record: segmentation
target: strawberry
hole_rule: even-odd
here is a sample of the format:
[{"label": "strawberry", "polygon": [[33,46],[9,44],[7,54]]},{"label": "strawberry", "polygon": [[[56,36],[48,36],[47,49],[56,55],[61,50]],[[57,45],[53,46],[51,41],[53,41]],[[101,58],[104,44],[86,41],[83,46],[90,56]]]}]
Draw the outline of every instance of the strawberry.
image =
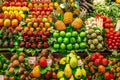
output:
[{"label": "strawberry", "polygon": [[47,61],[45,57],[42,57],[40,60],[40,65],[43,69],[44,68],[47,66]]},{"label": "strawberry", "polygon": [[48,46],[48,42],[44,42],[44,48],[48,48],[49,44]]},{"label": "strawberry", "polygon": [[42,36],[42,40],[43,42],[47,41],[47,36],[43,35]]},{"label": "strawberry", "polygon": [[32,43],[31,48],[36,48],[36,44],[34,43]]},{"label": "strawberry", "polygon": [[28,41],[28,36],[24,36],[24,41]]},{"label": "strawberry", "polygon": [[24,42],[20,42],[20,45],[18,46],[23,47],[25,43]]},{"label": "strawberry", "polygon": [[32,31],[28,31],[27,34],[28,36],[32,36],[33,32],[32,34]]},{"label": "strawberry", "polygon": [[46,32],[46,36],[50,36],[50,31],[47,30]]}]

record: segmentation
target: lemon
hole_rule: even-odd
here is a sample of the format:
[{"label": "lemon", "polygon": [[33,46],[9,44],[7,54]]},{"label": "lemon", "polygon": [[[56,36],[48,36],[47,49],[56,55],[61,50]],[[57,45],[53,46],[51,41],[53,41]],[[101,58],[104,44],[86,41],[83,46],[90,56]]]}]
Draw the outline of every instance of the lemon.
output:
[{"label": "lemon", "polygon": [[17,10],[20,11],[21,9],[21,7],[17,7]]},{"label": "lemon", "polygon": [[22,7],[22,11],[27,11],[28,8],[26,7]]},{"label": "lemon", "polygon": [[12,7],[13,12],[14,11],[18,9],[16,7]]},{"label": "lemon", "polygon": [[9,11],[9,14],[13,14],[13,11]]},{"label": "lemon", "polygon": [[7,10],[7,9],[4,5],[2,8],[3,11]]},{"label": "lemon", "polygon": [[18,14],[18,11],[14,11],[15,14]]},{"label": "lemon", "polygon": [[19,11],[19,14],[23,14],[23,11]]},{"label": "lemon", "polygon": [[8,11],[4,11],[4,14],[8,14],[9,12]]},{"label": "lemon", "polygon": [[55,2],[54,5],[56,7],[60,6],[59,5],[58,2]]},{"label": "lemon", "polygon": [[7,11],[10,11],[11,7],[7,7]]},{"label": "lemon", "polygon": [[25,14],[21,14],[22,18],[25,18]]}]

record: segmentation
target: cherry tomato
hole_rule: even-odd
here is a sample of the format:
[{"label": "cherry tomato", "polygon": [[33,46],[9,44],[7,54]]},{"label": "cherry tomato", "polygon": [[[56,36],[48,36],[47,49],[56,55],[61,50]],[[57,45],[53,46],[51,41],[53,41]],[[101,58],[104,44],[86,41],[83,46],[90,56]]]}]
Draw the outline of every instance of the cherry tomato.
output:
[{"label": "cherry tomato", "polygon": [[119,47],[115,46],[114,45],[114,49],[117,49]]},{"label": "cherry tomato", "polygon": [[110,24],[109,26],[109,23],[105,23],[104,26],[105,28],[109,28]]},{"label": "cherry tomato", "polygon": [[109,48],[112,49],[113,48],[110,44]]}]

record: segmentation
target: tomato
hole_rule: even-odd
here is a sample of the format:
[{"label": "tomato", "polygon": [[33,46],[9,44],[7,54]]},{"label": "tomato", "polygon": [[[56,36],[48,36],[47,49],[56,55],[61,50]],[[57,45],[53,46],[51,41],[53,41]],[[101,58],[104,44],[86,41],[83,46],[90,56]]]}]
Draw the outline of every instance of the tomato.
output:
[{"label": "tomato", "polygon": [[106,34],[106,37],[110,37],[110,34]]},{"label": "tomato", "polygon": [[115,36],[110,36],[111,39],[115,38],[113,37]]},{"label": "tomato", "polygon": [[112,23],[110,23],[110,27],[114,27],[114,24]]},{"label": "tomato", "polygon": [[114,45],[114,49],[117,49],[119,47],[115,46]]},{"label": "tomato", "polygon": [[112,21],[112,19],[108,18],[106,19],[106,23],[111,23]]},{"label": "tomato", "polygon": [[114,29],[114,28],[110,28],[110,32],[115,30]]},{"label": "tomato", "polygon": [[115,36],[114,39],[117,40],[119,38]]},{"label": "tomato", "polygon": [[111,50],[113,48],[111,44],[109,47]]},{"label": "tomato", "polygon": [[110,24],[109,26],[109,23],[105,23],[104,26],[105,28],[109,28]]},{"label": "tomato", "polygon": [[109,42],[108,40],[108,44],[112,44],[112,43],[111,39]]},{"label": "tomato", "polygon": [[105,16],[101,16],[101,18],[104,20],[102,21],[106,21],[107,17]]}]

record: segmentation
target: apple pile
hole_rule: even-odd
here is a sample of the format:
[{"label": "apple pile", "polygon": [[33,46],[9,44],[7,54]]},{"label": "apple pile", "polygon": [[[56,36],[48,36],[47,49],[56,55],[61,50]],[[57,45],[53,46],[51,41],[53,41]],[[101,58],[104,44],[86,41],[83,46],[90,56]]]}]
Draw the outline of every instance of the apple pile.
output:
[{"label": "apple pile", "polygon": [[54,37],[55,41],[53,41],[53,48],[57,50],[70,50],[74,49],[77,50],[82,49],[86,49],[87,45],[86,44],[86,33],[83,31],[79,33],[76,31],[71,32],[59,31],[60,32],[55,31],[53,34],[53,39]]},{"label": "apple pile", "polygon": [[95,79],[97,77],[96,75],[97,73],[97,75],[101,73],[104,74],[104,79],[106,80],[110,80],[115,78],[114,74],[110,72],[110,69],[105,68],[109,66],[109,60],[107,58],[103,58],[105,57],[98,52],[93,53],[90,57],[90,60],[88,60],[88,65],[86,64],[85,66],[87,69],[88,67],[91,74],[88,75],[88,80],[92,80],[92,76],[93,74]]},{"label": "apple pile", "polygon": [[50,3],[52,1],[50,0],[30,0],[30,2],[35,3]]},{"label": "apple pile", "polygon": [[40,31],[34,31],[28,30],[30,31],[22,31],[23,42],[22,40],[19,45],[20,47],[31,48],[48,48],[49,46],[48,41],[48,37],[50,37],[50,31],[47,30],[46,32]]},{"label": "apple pile", "polygon": [[17,1],[18,0],[14,1],[12,0],[11,2],[10,0],[8,1],[3,2],[3,6],[14,6],[18,7],[19,5],[19,7],[28,6],[28,2],[27,4],[26,0],[23,0],[19,1],[21,0]]},{"label": "apple pile", "polygon": [[43,8],[32,8],[28,9],[30,10],[32,15],[50,15],[53,10],[53,8],[51,7],[47,7],[49,8],[45,7]]},{"label": "apple pile", "polygon": [[114,28],[111,28],[109,32],[108,30],[106,33],[106,44],[109,49],[118,49],[120,45],[120,33],[114,30]]}]

